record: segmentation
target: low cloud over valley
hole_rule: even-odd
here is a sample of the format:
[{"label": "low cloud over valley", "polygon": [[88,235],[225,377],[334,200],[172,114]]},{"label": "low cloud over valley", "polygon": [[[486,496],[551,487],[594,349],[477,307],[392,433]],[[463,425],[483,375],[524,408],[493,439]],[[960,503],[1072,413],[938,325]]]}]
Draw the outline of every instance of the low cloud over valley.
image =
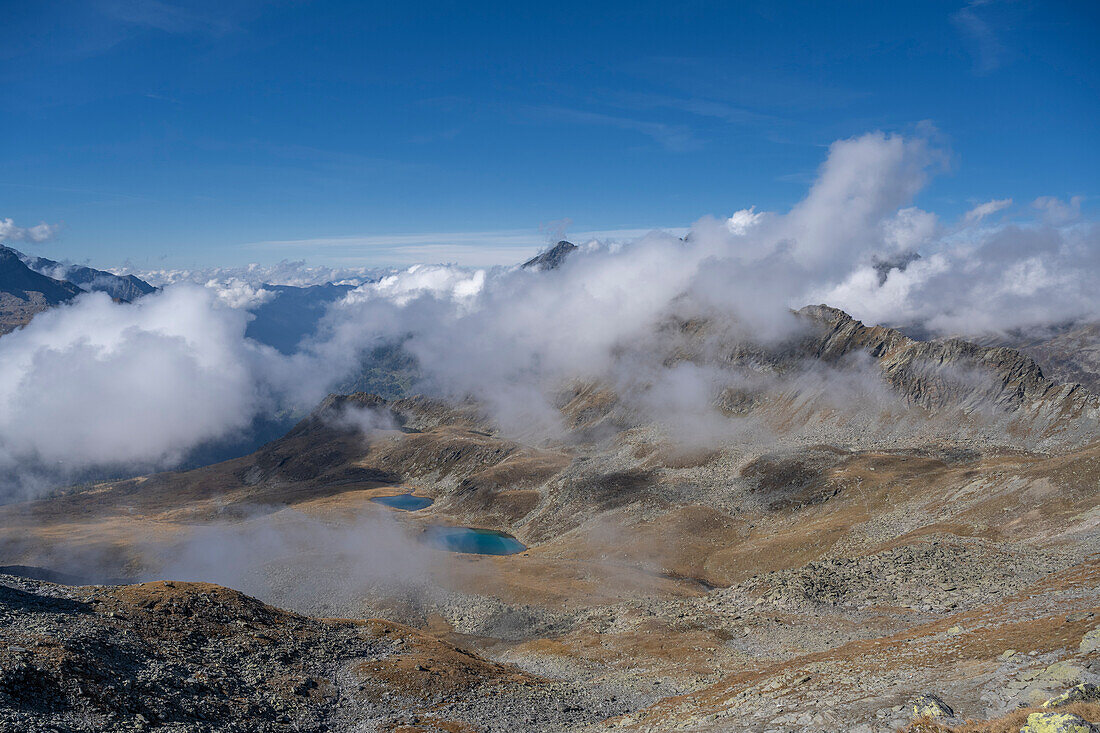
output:
[{"label": "low cloud over valley", "polygon": [[[310,409],[333,387],[355,377],[372,349],[397,347],[417,363],[415,390],[456,399],[475,398],[510,433],[537,441],[562,434],[561,391],[576,383],[611,385],[630,409],[688,434],[689,415],[708,421],[701,432],[721,435],[721,416],[711,407],[733,377],[717,367],[666,359],[676,338],[667,325],[701,319],[720,326],[722,343],[776,344],[802,327],[791,310],[817,302],[837,307],[866,322],[915,329],[924,334],[982,337],[1100,319],[1100,226],[1082,216],[1080,198],[1016,203],[1008,196],[980,203],[953,222],[913,205],[916,197],[947,157],[931,138],[874,133],[833,143],[806,197],[787,212],[758,211],[747,205],[729,217],[703,217],[682,237],[657,230],[629,241],[583,241],[559,268],[543,271],[515,266],[478,269],[426,264],[384,273],[310,268],[302,264],[160,274],[161,290],[131,303],[119,303],[100,293],[89,293],[39,315],[25,328],[0,338],[0,464],[7,494],[36,493],[97,467],[172,468],[194,447],[242,434],[257,417]],[[314,332],[288,354],[245,337],[251,310],[275,297],[263,285],[349,281],[347,291],[331,302]],[[7,219],[0,234],[11,240],[46,238],[49,230],[17,227]],[[852,387],[863,396],[889,392],[865,382]]]}]

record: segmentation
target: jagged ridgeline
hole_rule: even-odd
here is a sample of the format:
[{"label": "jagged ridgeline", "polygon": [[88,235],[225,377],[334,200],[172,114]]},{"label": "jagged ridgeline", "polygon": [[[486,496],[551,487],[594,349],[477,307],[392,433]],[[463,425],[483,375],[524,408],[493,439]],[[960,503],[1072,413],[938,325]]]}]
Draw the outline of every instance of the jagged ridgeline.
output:
[{"label": "jagged ridgeline", "polygon": [[685,419],[700,420],[713,411],[726,419],[708,421],[696,436],[680,435],[681,443],[717,447],[730,443],[819,443],[862,449],[949,442],[979,450],[1000,448],[1054,450],[1076,447],[1095,440],[1100,422],[1100,399],[1082,385],[1051,380],[1031,357],[1008,347],[985,347],[957,338],[919,341],[889,327],[865,325],[838,309],[810,305],[794,313],[795,325],[784,338],[760,341],[731,321],[718,318],[669,318],[643,347],[620,354],[625,370],[646,359],[669,373],[685,363],[706,374],[713,401],[693,406],[694,412],[677,416],[671,407],[656,415],[652,408],[652,390],[664,388],[655,380],[616,389],[615,380],[579,384],[561,394],[562,411],[573,430],[592,435],[614,433],[664,421],[683,427]]}]

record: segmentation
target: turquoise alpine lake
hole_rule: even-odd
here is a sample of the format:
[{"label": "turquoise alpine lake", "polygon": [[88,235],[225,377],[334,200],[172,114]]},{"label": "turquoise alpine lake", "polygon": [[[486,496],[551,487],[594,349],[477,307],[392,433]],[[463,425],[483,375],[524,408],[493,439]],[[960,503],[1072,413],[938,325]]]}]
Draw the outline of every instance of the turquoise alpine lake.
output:
[{"label": "turquoise alpine lake", "polygon": [[416,511],[431,505],[434,501],[430,498],[414,496],[410,493],[398,495],[377,497],[371,498],[371,501],[382,504],[389,507],[406,511]]},{"label": "turquoise alpine lake", "polygon": [[459,527],[439,526],[429,526],[425,531],[423,537],[431,545],[451,552],[493,555],[510,555],[524,551],[527,547],[514,537],[505,533],[493,530]]}]

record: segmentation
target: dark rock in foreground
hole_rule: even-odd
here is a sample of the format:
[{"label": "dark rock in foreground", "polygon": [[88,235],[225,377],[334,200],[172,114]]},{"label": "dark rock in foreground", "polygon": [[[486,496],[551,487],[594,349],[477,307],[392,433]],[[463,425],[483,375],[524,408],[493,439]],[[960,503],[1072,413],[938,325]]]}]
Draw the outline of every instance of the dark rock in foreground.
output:
[{"label": "dark rock in foreground", "polygon": [[623,712],[622,703],[595,697],[590,691],[532,676],[511,665],[494,663],[412,628],[381,620],[314,619],[278,609],[227,588],[210,584],[163,581],[124,586],[64,586],[0,574],[0,731],[113,730],[218,731],[302,731],[391,730],[410,725],[442,730],[568,730]]}]

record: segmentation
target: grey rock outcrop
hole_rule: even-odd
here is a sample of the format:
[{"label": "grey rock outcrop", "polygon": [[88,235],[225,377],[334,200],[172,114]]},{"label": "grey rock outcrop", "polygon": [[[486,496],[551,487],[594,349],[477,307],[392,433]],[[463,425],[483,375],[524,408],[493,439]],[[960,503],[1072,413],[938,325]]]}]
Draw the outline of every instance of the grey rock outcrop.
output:
[{"label": "grey rock outcrop", "polygon": [[554,247],[541,253],[535,257],[523,263],[522,267],[526,269],[534,268],[541,271],[557,269],[573,251],[577,249],[577,246],[565,240],[560,240]]}]

